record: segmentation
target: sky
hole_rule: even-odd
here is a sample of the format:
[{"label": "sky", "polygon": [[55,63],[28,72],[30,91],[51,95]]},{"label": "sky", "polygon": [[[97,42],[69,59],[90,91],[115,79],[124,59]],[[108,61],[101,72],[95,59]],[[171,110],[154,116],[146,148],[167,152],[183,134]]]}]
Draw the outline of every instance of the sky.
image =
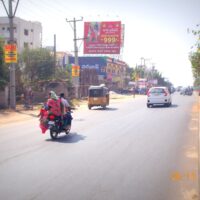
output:
[{"label": "sky", "polygon": [[[191,66],[189,59],[189,52],[196,50],[191,48],[197,40],[191,32],[192,29],[196,29],[196,25],[200,23],[200,0],[110,0],[97,0],[64,0],[20,0],[16,14],[16,16],[26,20],[41,22],[43,29],[43,46],[53,46],[53,42],[54,34],[56,34],[58,51],[67,51],[73,53],[73,31],[70,25],[66,20],[79,19],[83,16],[83,21],[77,22],[77,38],[83,38],[83,27],[85,21],[121,21],[125,26],[125,39],[124,47],[121,51],[120,58],[124,61],[131,67],[141,64],[141,57],[146,59],[145,64],[150,68],[153,64],[162,74],[166,78],[176,86],[181,85],[185,86],[192,85],[193,81]],[[79,56],[83,55],[83,44],[81,40],[78,42],[79,52]],[[0,1],[0,16],[7,16],[2,4]],[[8,0],[4,0],[5,4],[8,5]]]}]

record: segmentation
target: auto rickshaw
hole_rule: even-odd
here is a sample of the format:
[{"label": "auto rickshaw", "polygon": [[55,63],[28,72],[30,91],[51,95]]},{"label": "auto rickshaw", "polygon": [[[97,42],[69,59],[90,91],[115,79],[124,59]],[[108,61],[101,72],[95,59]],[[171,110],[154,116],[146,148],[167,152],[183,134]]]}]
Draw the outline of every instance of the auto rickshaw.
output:
[{"label": "auto rickshaw", "polygon": [[104,86],[106,85],[101,84],[103,85],[95,86],[91,86],[89,87],[88,96],[88,108],[90,109],[95,106],[100,106],[105,109],[108,104],[109,106],[109,92],[107,87]]}]

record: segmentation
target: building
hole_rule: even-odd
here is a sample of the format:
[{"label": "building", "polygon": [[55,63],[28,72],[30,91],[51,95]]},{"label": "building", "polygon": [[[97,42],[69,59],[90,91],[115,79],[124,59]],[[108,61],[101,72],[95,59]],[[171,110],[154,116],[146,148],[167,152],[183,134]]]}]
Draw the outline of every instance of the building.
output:
[{"label": "building", "polygon": [[[38,48],[42,46],[42,26],[40,22],[36,22],[28,21],[16,17],[13,19],[14,33],[14,39],[17,45],[18,51],[18,52],[22,52],[24,48]],[[9,41],[10,34],[9,31],[9,18],[7,17],[0,17],[0,36],[1,40],[4,40],[4,42],[6,45]]]},{"label": "building", "polygon": [[106,72],[107,76],[106,77],[106,83],[107,87],[108,87],[113,90],[121,90],[126,88],[127,86],[128,81],[127,80],[127,72],[128,66],[125,62],[115,59],[107,57],[107,61]]},{"label": "building", "polygon": [[72,56],[73,55],[69,52],[65,51],[57,51],[56,54],[56,66],[59,67],[65,68],[68,62],[69,62],[68,59],[71,55]]},{"label": "building", "polygon": [[[100,84],[104,84],[111,90],[115,90],[115,91],[124,89],[126,88],[128,84],[127,77],[127,72],[128,66],[125,62],[105,56],[90,57],[85,56],[87,57],[79,57],[79,63],[81,70],[82,74],[84,70],[88,70],[90,69],[91,73],[87,71],[87,77],[84,79],[88,80],[92,79],[93,80],[87,83],[94,86],[96,83]],[[74,57],[69,57],[69,63],[67,64],[74,64]],[[83,83],[83,78],[81,78],[80,83],[81,86]],[[96,71],[96,75],[93,73],[95,72],[91,69],[95,70]],[[95,76],[96,76],[97,80],[95,78],[91,78]]]}]

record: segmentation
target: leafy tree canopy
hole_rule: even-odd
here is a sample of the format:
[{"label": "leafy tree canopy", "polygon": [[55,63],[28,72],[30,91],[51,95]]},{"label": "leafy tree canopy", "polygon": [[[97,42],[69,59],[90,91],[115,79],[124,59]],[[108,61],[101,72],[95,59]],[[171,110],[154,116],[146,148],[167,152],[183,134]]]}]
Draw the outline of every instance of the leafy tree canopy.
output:
[{"label": "leafy tree canopy", "polygon": [[[199,86],[200,84],[200,31],[199,29],[197,30],[193,30],[192,32],[196,37],[197,35],[197,41],[195,45],[197,47],[195,51],[195,52],[190,53],[189,58],[191,62],[192,66],[192,70],[194,78],[195,79],[194,84],[195,86]],[[199,26],[198,24],[197,27]]]},{"label": "leafy tree canopy", "polygon": [[24,76],[25,81],[30,83],[34,83],[40,80],[48,80],[52,78],[53,78],[54,61],[52,56],[49,50],[43,48],[40,48],[36,49],[25,49],[21,56],[22,68]]},{"label": "leafy tree canopy", "polygon": [[8,64],[7,66],[4,62],[4,54],[3,47],[3,43],[0,42],[0,89],[4,89],[5,85],[7,85],[9,80],[9,71]]}]

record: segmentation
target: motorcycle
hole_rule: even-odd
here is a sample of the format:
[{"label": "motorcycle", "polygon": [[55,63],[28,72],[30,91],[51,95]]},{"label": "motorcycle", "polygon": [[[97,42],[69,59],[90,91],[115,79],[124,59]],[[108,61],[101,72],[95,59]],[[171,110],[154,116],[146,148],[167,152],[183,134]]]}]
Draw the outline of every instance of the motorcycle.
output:
[{"label": "motorcycle", "polygon": [[[71,122],[72,118],[71,116],[71,112],[69,112],[65,115],[67,116],[64,116],[65,120],[55,116],[56,115],[51,114],[50,116],[49,114],[48,121],[48,128],[50,131],[50,135],[53,140],[57,139],[57,138],[59,134],[64,132],[65,134],[69,134],[69,133],[71,129]],[[67,121],[67,124],[64,123]]]},{"label": "motorcycle", "polygon": [[192,96],[193,92],[192,90],[189,90],[185,92],[185,95]]}]

